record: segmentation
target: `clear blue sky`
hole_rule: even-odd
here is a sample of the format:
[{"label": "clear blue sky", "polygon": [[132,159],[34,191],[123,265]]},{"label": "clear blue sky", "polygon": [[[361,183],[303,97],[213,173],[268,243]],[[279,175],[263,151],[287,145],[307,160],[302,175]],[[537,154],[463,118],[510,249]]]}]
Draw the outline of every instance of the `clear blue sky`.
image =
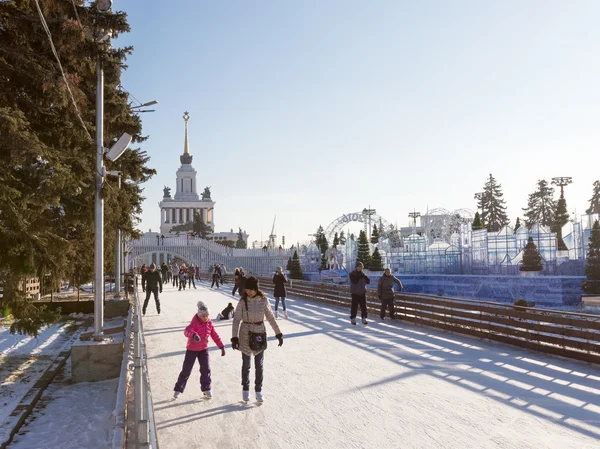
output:
[{"label": "clear blue sky", "polygon": [[115,9],[127,11],[132,31],[114,44],[136,46],[122,84],[142,102],[158,99],[157,112],[143,115],[145,133],[151,137],[144,145],[159,173],[146,186],[141,228],[157,230],[163,185],[173,187],[183,145],[183,111],[190,111],[190,145],[200,186],[212,186],[217,230],[247,229],[252,240],[267,236],[277,213],[277,235],[286,234],[286,242],[305,241],[320,223],[325,227],[343,213],[358,211],[369,205],[389,221],[407,226],[410,210],[476,208],[473,193],[480,191],[490,172],[501,182],[510,218],[514,221],[541,177],[572,176],[575,182],[565,190],[569,211],[583,213],[592,192],[592,183],[600,177],[600,56],[600,1],[397,1],[304,0],[300,1],[170,1],[114,0]]}]

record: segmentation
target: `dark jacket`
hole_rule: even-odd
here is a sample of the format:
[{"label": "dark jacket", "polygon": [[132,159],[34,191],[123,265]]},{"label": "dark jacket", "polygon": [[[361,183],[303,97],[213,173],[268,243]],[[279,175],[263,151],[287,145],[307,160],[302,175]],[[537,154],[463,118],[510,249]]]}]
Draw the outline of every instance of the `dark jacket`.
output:
[{"label": "dark jacket", "polygon": [[149,270],[146,274],[142,279],[142,285],[143,289],[155,290],[159,285],[162,291],[162,281],[161,274],[156,270],[153,272]]},{"label": "dark jacket", "polygon": [[232,304],[231,306],[227,306],[221,313],[222,317],[222,319],[229,319],[229,313],[235,312],[234,311],[235,309]]},{"label": "dark jacket", "polygon": [[385,274],[378,280],[378,295],[379,299],[384,300],[395,299],[394,284],[397,284],[401,292],[403,288],[401,281],[394,276],[393,275],[387,276]]},{"label": "dark jacket", "polygon": [[370,284],[370,278],[363,272],[359,272],[355,270],[349,274],[350,282],[351,294],[360,295],[366,295],[366,285]]},{"label": "dark jacket", "polygon": [[283,274],[275,274],[273,278],[274,290],[273,296],[277,298],[286,297],[286,288],[285,284],[289,282],[285,275]]}]

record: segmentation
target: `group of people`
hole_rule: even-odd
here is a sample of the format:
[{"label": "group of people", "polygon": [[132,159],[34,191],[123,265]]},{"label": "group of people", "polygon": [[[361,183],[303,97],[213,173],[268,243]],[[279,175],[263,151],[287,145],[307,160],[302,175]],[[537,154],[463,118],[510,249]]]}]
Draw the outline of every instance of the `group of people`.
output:
[{"label": "group of people", "polygon": [[[266,295],[259,288],[258,278],[253,277],[245,278],[244,287],[241,291],[240,299],[234,311],[232,303],[218,315],[218,319],[233,319],[231,344],[233,350],[239,350],[242,354],[242,399],[247,402],[250,398],[250,371],[253,358],[255,368],[254,389],[257,402],[263,402],[262,390],[264,367],[264,352],[267,347],[267,340],[265,320],[269,322],[278,341],[278,347],[283,345],[283,335],[278,325]],[[198,360],[200,367],[200,384],[203,395],[208,399],[212,398],[210,361],[208,349],[209,336],[221,351],[221,356],[225,356],[226,352],[223,343],[210,318],[209,308],[205,302],[198,300],[197,311],[190,323],[184,330],[184,334],[187,338],[186,351],[182,368],[174,387],[174,396],[175,400],[184,391],[196,360]]]}]

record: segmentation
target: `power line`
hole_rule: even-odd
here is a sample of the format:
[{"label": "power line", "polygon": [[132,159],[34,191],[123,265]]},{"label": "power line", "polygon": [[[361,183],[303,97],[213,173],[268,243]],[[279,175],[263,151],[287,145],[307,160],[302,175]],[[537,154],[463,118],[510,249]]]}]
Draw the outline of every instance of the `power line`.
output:
[{"label": "power line", "polygon": [[64,81],[65,83],[72,102],[75,108],[77,116],[89,139],[93,142],[93,138],[89,132],[82,117],[76,102],[69,83],[67,79],[57,52],[53,42],[51,33],[46,22],[39,4],[39,0],[35,0],[36,7],[38,11],[42,25],[48,36],[48,37],[52,51],[56,59]]}]

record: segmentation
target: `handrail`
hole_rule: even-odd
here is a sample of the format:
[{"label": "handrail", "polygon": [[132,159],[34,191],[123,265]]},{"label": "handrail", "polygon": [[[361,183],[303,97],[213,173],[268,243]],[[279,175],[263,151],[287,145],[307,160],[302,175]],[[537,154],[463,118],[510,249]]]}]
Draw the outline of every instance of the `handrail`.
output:
[{"label": "handrail", "polygon": [[140,301],[137,288],[134,288],[133,315],[134,357],[134,393],[135,415],[135,431],[133,432],[136,448],[147,448],[158,449],[158,442],[156,436],[156,431],[152,399],[146,359],[147,359],[146,348],[143,332],[143,326],[140,311]]}]

